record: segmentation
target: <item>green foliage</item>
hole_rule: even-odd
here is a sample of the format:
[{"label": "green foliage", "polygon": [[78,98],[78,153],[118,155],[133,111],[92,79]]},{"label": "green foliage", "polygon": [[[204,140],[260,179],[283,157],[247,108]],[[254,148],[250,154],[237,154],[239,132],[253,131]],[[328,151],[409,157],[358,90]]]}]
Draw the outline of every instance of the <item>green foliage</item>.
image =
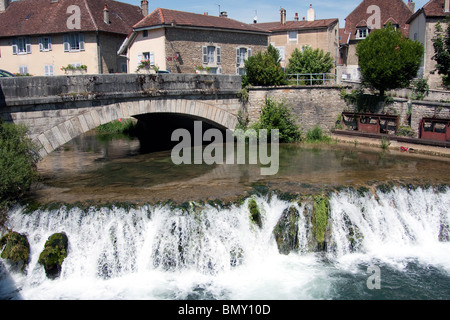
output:
[{"label": "green foliage", "polygon": [[6,207],[14,203],[30,188],[32,184],[38,180],[38,174],[36,164],[39,158],[35,152],[36,147],[26,135],[27,129],[25,126],[2,122],[0,120],[0,170],[1,174],[0,179],[0,207]]},{"label": "green foliage", "polygon": [[326,142],[328,143],[332,141],[331,137],[323,133],[322,129],[317,125],[312,129],[310,131],[309,129],[306,135],[306,142],[311,143],[322,142]]},{"label": "green foliage", "polygon": [[382,137],[381,142],[381,148],[384,150],[388,149],[391,143],[390,143],[389,139],[388,139],[384,137]]},{"label": "green foliage", "polygon": [[135,126],[134,122],[130,119],[125,119],[127,120],[119,120],[110,122],[100,126],[96,128],[96,131],[100,134],[131,134],[135,131]]},{"label": "green foliage", "polygon": [[243,88],[249,85],[256,86],[274,86],[286,84],[285,75],[280,63],[281,59],[278,50],[270,44],[268,48],[263,54],[261,51],[250,57],[245,62],[246,75],[242,76]]},{"label": "green foliage", "polygon": [[313,225],[313,231],[316,239],[319,244],[323,244],[325,240],[326,229],[328,221],[329,201],[327,197],[322,195],[318,195],[314,197],[313,210],[313,217],[312,221]]},{"label": "green foliage", "polygon": [[397,136],[411,137],[415,137],[415,134],[412,128],[408,126],[399,126],[397,134]]},{"label": "green foliage", "polygon": [[262,219],[261,214],[255,199],[250,199],[248,205],[248,206],[250,213],[250,218],[252,222],[252,223],[256,224],[259,228],[262,228]]},{"label": "green foliage", "polygon": [[[333,67],[333,59],[328,51],[326,54],[323,50],[317,49],[312,49],[311,47],[305,46],[302,51],[296,48],[292,54],[289,60],[288,71],[289,74],[303,74],[326,73],[330,73]],[[317,84],[321,82],[316,81],[312,84]],[[306,80],[305,84],[309,84],[310,82]],[[323,76],[317,76],[319,80]]]},{"label": "green foliage", "polygon": [[21,264],[21,270],[23,271],[26,265],[28,264],[30,249],[29,243],[25,235],[20,234],[16,232],[11,232],[3,236],[0,240],[0,250],[3,250],[1,254],[1,258],[9,260],[14,263]]},{"label": "green foliage", "polygon": [[380,96],[369,94],[364,93],[364,90],[354,90],[349,94],[345,89],[341,91],[340,96],[349,105],[353,106],[354,112],[359,113],[377,113],[378,109],[383,107],[388,106],[394,103],[393,97]]},{"label": "green foliage", "polygon": [[68,244],[68,239],[65,233],[56,233],[49,237],[45,244],[44,249],[41,253],[38,260],[39,264],[43,265],[45,269],[47,276],[52,278],[58,276],[61,270],[61,266],[64,260],[67,256]]},{"label": "green foliage", "polygon": [[439,74],[443,76],[443,82],[444,86],[449,87],[450,85],[450,24],[449,18],[446,18],[445,22],[447,25],[445,32],[444,31],[440,21],[437,22],[435,29],[435,38],[432,40],[435,54],[432,59],[436,61],[436,70]]},{"label": "green foliage", "polygon": [[266,129],[270,135],[271,130],[275,129],[279,129],[279,141],[283,143],[289,143],[296,142],[301,140],[301,131],[299,125],[295,123],[297,122],[289,107],[283,102],[277,102],[269,98],[268,98],[265,105],[262,109],[259,121],[253,124],[250,128],[255,130]]},{"label": "green foliage", "polygon": [[413,95],[412,99],[419,100],[424,100],[425,97],[429,95],[429,90],[430,88],[428,83],[428,79],[419,79],[413,82]]},{"label": "green foliage", "polygon": [[386,91],[395,89],[408,87],[412,79],[417,75],[421,62],[422,57],[424,53],[424,49],[422,44],[407,38],[402,34],[400,30],[395,30],[392,25],[388,25],[386,28],[375,30],[364,40],[359,43],[356,49],[363,82],[365,86],[379,91],[380,96],[384,96]]}]

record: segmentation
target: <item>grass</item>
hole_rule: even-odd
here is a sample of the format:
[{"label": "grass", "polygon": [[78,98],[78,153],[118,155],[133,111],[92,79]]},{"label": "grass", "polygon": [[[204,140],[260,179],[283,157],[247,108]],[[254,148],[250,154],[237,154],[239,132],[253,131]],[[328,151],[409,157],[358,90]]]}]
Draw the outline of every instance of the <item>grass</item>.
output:
[{"label": "grass", "polygon": [[132,134],[134,131],[136,127],[132,119],[126,119],[124,120],[120,119],[120,120],[110,122],[106,124],[100,126],[96,128],[97,133],[102,134]]}]

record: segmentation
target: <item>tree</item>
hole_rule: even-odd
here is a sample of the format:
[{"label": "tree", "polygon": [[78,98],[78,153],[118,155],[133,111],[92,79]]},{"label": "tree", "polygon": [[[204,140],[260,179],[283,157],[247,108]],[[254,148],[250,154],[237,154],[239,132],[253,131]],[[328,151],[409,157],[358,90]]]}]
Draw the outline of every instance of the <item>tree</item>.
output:
[{"label": "tree", "polygon": [[356,49],[363,83],[365,86],[379,91],[380,96],[384,96],[386,91],[395,89],[408,87],[412,79],[416,77],[420,66],[422,57],[424,53],[424,49],[422,44],[407,38],[402,34],[400,30],[396,30],[391,24],[382,29],[372,31],[369,36],[358,44]]},{"label": "tree", "polygon": [[315,49],[315,50],[308,46],[304,46],[302,51],[296,48],[292,54],[289,60],[288,71],[289,74],[303,74],[326,73],[330,73],[333,67],[333,59],[328,51],[326,54],[323,50]]},{"label": "tree", "polygon": [[256,55],[250,57],[245,62],[246,75],[243,76],[243,86],[251,85],[258,86],[273,86],[286,84],[285,75],[280,63],[281,59],[278,50],[270,44],[268,48],[263,54],[260,50]]},{"label": "tree", "polygon": [[6,207],[13,203],[27,191],[33,182],[37,181],[38,175],[36,165],[39,157],[34,153],[35,147],[26,135],[27,130],[25,126],[6,123],[0,121],[0,207]]},{"label": "tree", "polygon": [[448,17],[446,21],[447,25],[445,33],[440,22],[437,23],[435,29],[435,37],[436,38],[432,39],[435,54],[432,59],[436,61],[436,70],[439,74],[443,76],[443,83],[446,87],[450,87],[450,23]]}]

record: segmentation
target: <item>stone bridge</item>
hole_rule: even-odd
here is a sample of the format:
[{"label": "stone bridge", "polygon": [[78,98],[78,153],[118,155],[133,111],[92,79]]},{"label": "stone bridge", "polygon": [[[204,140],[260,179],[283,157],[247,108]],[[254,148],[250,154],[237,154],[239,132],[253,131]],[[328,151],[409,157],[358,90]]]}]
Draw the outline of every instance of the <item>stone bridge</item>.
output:
[{"label": "stone bridge", "polygon": [[4,78],[0,80],[0,119],[18,124],[25,124],[29,129],[29,136],[37,144],[41,158],[74,138],[103,124],[123,118],[136,117],[151,114],[175,114],[201,120],[218,128],[233,130],[237,123],[237,115],[242,105],[236,94],[241,88],[241,76],[182,74],[150,74],[146,75],[126,74],[115,75],[98,75]]}]

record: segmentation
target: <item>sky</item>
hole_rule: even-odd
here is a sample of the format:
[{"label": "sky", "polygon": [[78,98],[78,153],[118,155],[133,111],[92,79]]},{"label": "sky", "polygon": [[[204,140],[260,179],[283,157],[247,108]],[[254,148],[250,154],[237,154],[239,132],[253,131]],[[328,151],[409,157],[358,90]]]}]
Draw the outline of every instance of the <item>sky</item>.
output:
[{"label": "sky", "polygon": [[[214,0],[210,1],[192,0],[149,0],[149,13],[158,8],[164,8],[203,14],[206,12],[211,15],[219,15],[219,11],[226,11],[229,18],[247,23],[252,23],[256,14],[258,18],[258,22],[272,22],[280,20],[280,8],[287,9],[287,20],[293,20],[296,12],[298,12],[300,18],[305,17],[311,3],[316,12],[316,18],[320,19],[339,18],[340,28],[345,27],[345,19],[363,0],[260,0],[252,0],[248,1],[236,0]],[[424,6],[429,0],[414,0],[416,11]],[[141,0],[118,0],[120,1],[140,6]],[[405,4],[409,1],[404,0]]]}]

